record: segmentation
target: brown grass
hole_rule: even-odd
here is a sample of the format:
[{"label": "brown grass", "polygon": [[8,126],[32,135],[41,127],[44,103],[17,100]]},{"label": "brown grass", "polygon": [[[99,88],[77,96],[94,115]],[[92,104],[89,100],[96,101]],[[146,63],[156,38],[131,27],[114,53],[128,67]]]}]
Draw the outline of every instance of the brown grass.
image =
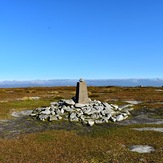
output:
[{"label": "brown grass", "polygon": [[[11,160],[14,162],[125,162],[123,163],[130,162],[139,162],[139,160],[143,158],[147,162],[163,162],[162,154],[163,150],[162,146],[163,138],[161,133],[156,134],[151,131],[146,134],[142,132],[134,131],[131,132],[131,129],[127,127],[122,127],[114,129],[105,128],[101,129],[95,126],[91,133],[85,133],[85,135],[81,135],[76,132],[70,131],[50,131],[22,136],[16,139],[8,140],[0,140],[0,150],[1,154],[0,159],[1,162],[11,162]],[[140,154],[131,152],[128,150],[129,146],[134,144],[149,145],[156,147],[156,152],[149,154]]]},{"label": "brown grass", "polygon": [[[143,132],[132,130],[133,127],[143,127],[144,125],[117,126],[110,124],[104,124],[102,125],[98,125],[91,127],[82,128],[82,126],[77,130],[73,131],[59,130],[44,131],[39,133],[23,135],[20,135],[12,139],[0,139],[0,162],[4,163],[31,162],[57,162],[62,163],[66,162],[93,163],[103,162],[118,163],[135,163],[142,162],[146,163],[150,162],[163,163],[163,134],[158,132],[148,131]],[[9,118],[12,110],[32,109],[43,106],[48,106],[51,101],[55,101],[62,98],[71,98],[75,93],[75,87],[49,87],[45,88],[28,88],[6,89],[0,89],[0,119]],[[134,109],[140,109],[146,105],[147,109],[158,108],[158,110],[163,107],[163,105],[156,102],[163,102],[163,91],[156,91],[156,89],[163,89],[163,88],[159,88],[149,87],[145,88],[127,87],[128,88],[120,87],[88,87],[89,93],[92,99],[117,103],[121,103],[125,100],[136,100],[144,102]],[[155,152],[148,154],[142,154],[131,152],[128,150],[131,145],[140,145],[152,145],[156,150]],[[17,100],[24,97],[34,97],[36,96],[41,97],[40,100]],[[153,125],[156,127],[163,127],[163,125]]]}]

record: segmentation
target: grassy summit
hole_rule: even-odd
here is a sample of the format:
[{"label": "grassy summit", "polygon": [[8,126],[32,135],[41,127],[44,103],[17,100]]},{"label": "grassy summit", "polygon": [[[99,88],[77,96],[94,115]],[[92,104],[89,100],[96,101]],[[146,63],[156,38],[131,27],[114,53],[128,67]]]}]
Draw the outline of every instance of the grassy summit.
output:
[{"label": "grassy summit", "polygon": [[[139,162],[155,162],[159,163],[163,162],[163,133],[154,131],[139,131],[133,130],[133,128],[150,127],[163,127],[163,124],[140,124],[120,125],[111,123],[107,124],[101,124],[91,127],[84,125],[84,126],[79,123],[71,123],[66,121],[52,122],[41,122],[36,120],[30,119],[30,117],[21,118],[15,120],[11,115],[12,112],[34,109],[38,107],[49,106],[50,102],[59,100],[63,98],[68,99],[75,96],[75,87],[48,87],[44,88],[6,88],[0,89],[0,120],[9,119],[7,122],[1,121],[0,122],[0,162],[4,163],[9,162],[90,162],[94,163],[99,162],[115,162],[119,163],[124,162],[124,163]],[[88,87],[89,96],[92,100],[95,99],[105,102],[112,103],[119,105],[124,105],[128,100],[137,101],[141,101],[141,103],[134,105],[134,109],[132,112],[131,119],[138,115],[146,115],[150,118],[163,120],[163,88],[151,87]],[[142,154],[130,151],[129,147],[133,145],[149,145],[155,148],[154,152],[147,154]],[[1,130],[1,129],[6,126],[6,130]],[[12,122],[14,125],[10,126]],[[18,132],[15,135],[14,132]]]}]

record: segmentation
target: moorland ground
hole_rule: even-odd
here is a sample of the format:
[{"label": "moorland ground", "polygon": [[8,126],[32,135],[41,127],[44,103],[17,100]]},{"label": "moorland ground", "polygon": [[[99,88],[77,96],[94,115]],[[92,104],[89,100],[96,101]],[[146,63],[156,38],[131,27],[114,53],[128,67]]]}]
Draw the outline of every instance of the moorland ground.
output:
[{"label": "moorland ground", "polygon": [[[159,163],[163,162],[163,133],[154,131],[145,131],[141,132],[132,129],[134,128],[149,127],[154,127],[158,128],[163,127],[163,123],[148,123],[151,122],[158,122],[163,120],[163,87],[115,87],[109,86],[107,87],[88,87],[88,93],[90,98],[118,105],[124,105],[129,100],[142,102],[135,105],[128,120],[121,123],[114,123],[110,122],[105,124],[101,124],[91,127],[77,123],[71,123],[67,121],[49,122],[42,122],[28,116],[19,117],[15,118],[11,116],[11,113],[25,110],[29,110],[44,106],[49,106],[51,102],[64,98],[65,99],[69,99],[75,96],[75,87],[48,87],[18,88],[1,88],[0,91],[0,151],[0,162],[59,162],[90,162],[94,163],[99,162],[117,162],[115,163],[128,162],[154,162]],[[129,147],[133,145],[150,145],[155,148],[155,152],[141,154],[143,153],[130,152]],[[127,125],[124,123],[128,121]],[[137,123],[132,123],[133,121]]]}]

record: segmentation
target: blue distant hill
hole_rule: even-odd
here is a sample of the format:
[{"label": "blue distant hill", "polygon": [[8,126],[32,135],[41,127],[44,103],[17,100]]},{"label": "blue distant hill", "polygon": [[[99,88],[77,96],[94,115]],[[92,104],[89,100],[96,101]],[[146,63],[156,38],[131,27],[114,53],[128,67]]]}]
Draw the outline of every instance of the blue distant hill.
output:
[{"label": "blue distant hill", "polygon": [[[163,86],[163,79],[155,78],[157,79],[100,79],[96,80],[96,79],[86,80],[88,86],[151,86],[158,87]],[[47,87],[54,86],[76,86],[77,79],[71,80],[73,79],[55,79],[53,80],[41,80],[23,81],[0,81],[0,87],[3,88],[28,87],[40,87],[49,86]]]}]

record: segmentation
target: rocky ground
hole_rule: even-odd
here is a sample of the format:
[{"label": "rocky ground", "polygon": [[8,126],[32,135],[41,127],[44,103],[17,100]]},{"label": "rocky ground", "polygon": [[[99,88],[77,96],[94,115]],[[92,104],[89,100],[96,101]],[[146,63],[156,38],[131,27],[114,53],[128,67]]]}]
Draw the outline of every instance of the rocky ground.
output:
[{"label": "rocky ground", "polygon": [[[62,129],[69,130],[76,130],[80,128],[81,129],[82,127],[83,132],[88,132],[86,131],[92,130],[91,129],[90,125],[85,124],[78,122],[70,121],[72,120],[67,121],[62,119],[63,120],[53,122],[45,121],[40,121],[40,120],[33,117],[29,116],[32,112],[32,110],[26,110],[28,111],[13,112],[12,114],[13,118],[9,120],[1,120],[0,123],[0,138],[6,138],[4,139],[13,138],[22,134],[34,133],[49,130],[58,130]],[[110,121],[109,123],[99,124],[95,124],[97,125],[101,125],[101,127],[107,127],[115,125],[121,125],[140,124],[163,124],[163,119],[151,118],[151,114],[158,113],[153,110],[152,113],[151,112],[147,112],[145,108],[140,110],[134,110],[130,111],[131,115],[129,118],[122,121],[118,121],[114,123]],[[162,131],[162,128],[159,130]],[[131,101],[130,104],[132,103]]]}]

